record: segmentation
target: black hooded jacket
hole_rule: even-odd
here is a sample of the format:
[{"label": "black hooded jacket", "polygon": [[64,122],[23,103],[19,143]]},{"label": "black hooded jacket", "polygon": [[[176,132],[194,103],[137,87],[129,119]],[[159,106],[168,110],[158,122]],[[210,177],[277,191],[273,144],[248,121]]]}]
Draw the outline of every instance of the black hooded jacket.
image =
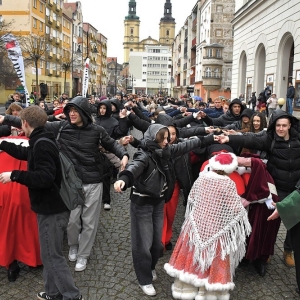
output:
[{"label": "black hooded jacket", "polygon": [[[159,130],[167,127],[159,124],[152,124],[145,133],[145,138],[142,142],[142,145],[135,154],[133,160],[127,165],[126,170],[119,173],[119,179],[125,181],[125,189],[132,186],[131,200],[137,204],[141,205],[150,204],[156,205],[162,201],[169,201],[173,191],[175,182],[174,168],[172,174],[173,181],[168,183],[168,191],[164,193],[162,192],[166,183],[166,176],[164,170],[159,162],[160,158],[159,154],[154,153],[146,146],[148,141],[151,142],[155,141],[156,135]],[[172,163],[174,158],[181,156],[190,151],[199,147],[203,147],[213,142],[213,136],[208,136],[210,137],[199,139],[194,139],[174,145],[169,145],[164,149],[159,149],[163,152],[167,150],[170,154],[169,163]],[[155,193],[157,195],[162,195],[162,197],[150,195],[150,193]]]},{"label": "black hooded jacket", "polygon": [[[118,139],[126,135],[128,131],[127,122],[127,118],[121,118],[117,119],[111,116],[112,112],[111,108],[111,104],[110,100],[103,100],[98,104],[97,109],[97,117],[94,122],[98,125],[103,127],[112,138],[117,139]],[[105,115],[100,115],[99,110],[101,105],[105,105],[106,107],[106,111]]]},{"label": "black hooded jacket", "polygon": [[[64,111],[68,121],[54,122],[47,122],[45,126],[45,130],[53,132],[56,137],[60,128],[63,127],[60,137],[59,142],[62,152],[71,159],[75,167],[78,177],[86,184],[102,183],[103,175],[103,167],[101,164],[102,160],[99,153],[99,146],[100,144],[108,151],[113,153],[121,159],[122,159],[124,155],[128,155],[124,148],[118,144],[115,140],[110,137],[103,127],[94,124],[90,112],[88,100],[82,96],[78,96],[73,99],[65,106]],[[83,123],[82,127],[70,123],[69,112],[70,107],[75,107],[81,116]],[[19,118],[8,115],[7,114],[3,123],[20,128],[21,126],[21,122]]]},{"label": "black hooded jacket", "polygon": [[[217,118],[210,118],[213,125],[216,126],[224,127],[231,124],[236,121],[239,121],[241,118],[241,114],[245,107],[240,100],[236,98],[232,100],[229,106],[229,110],[224,114]],[[238,104],[241,106],[241,110],[239,115],[234,115],[232,111],[232,107],[234,104]]]},{"label": "black hooded jacket", "polygon": [[[230,136],[230,143],[251,149],[266,151],[268,155],[267,169],[273,178],[277,189],[289,192],[295,191],[295,186],[300,177],[300,149],[299,124],[299,120],[292,116],[281,110],[275,110],[272,115],[270,120],[270,124],[265,135],[261,136],[252,136],[247,135],[239,136]],[[290,119],[292,125],[289,131],[289,139],[285,140],[277,135],[275,129],[276,121],[281,118],[286,118]]]}]

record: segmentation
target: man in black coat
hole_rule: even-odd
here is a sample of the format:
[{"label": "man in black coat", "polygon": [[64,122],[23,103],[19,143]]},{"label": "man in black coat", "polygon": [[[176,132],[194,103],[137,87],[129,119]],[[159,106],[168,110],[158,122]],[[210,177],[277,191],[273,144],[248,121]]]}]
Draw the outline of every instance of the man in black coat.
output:
[{"label": "man in black coat", "polygon": [[[5,151],[12,156],[21,160],[28,160],[28,171],[15,170],[0,174],[0,182],[5,184],[11,181],[15,181],[28,187],[31,205],[31,209],[37,214],[41,252],[41,258],[44,268],[43,275],[44,279],[45,291],[37,294],[37,298],[41,300],[46,299],[75,299],[82,300],[83,298],[75,284],[71,273],[63,253],[62,248],[64,233],[68,224],[70,212],[64,203],[59,193],[62,175],[58,149],[50,142],[44,140],[37,142],[40,138],[45,138],[55,141],[54,134],[43,130],[47,120],[47,115],[42,109],[37,106],[32,106],[21,111],[20,116],[22,124],[22,130],[29,139],[29,147],[25,147],[4,141],[0,144],[0,149]],[[3,122],[4,117],[0,116],[0,122]],[[18,268],[15,272],[19,272]]]}]

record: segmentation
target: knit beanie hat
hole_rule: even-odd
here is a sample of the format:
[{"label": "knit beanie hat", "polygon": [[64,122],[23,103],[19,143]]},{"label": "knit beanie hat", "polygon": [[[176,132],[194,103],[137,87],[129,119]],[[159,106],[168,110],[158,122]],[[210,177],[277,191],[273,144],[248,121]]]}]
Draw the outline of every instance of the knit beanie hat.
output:
[{"label": "knit beanie hat", "polygon": [[236,170],[238,165],[238,163],[236,155],[232,153],[226,153],[222,152],[222,153],[216,155],[212,157],[209,161],[209,166],[211,170],[219,171],[223,171],[228,174],[229,174]]}]

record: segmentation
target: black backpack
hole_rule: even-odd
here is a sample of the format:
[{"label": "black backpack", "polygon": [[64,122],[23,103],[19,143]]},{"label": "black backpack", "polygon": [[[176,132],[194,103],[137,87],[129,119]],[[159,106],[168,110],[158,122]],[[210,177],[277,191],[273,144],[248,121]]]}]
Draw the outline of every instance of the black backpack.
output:
[{"label": "black backpack", "polygon": [[56,138],[56,143],[51,140],[47,138],[41,138],[37,140],[35,144],[33,150],[34,154],[34,149],[36,145],[39,141],[47,141],[53,144],[58,149],[62,172],[62,178],[60,191],[60,195],[68,209],[71,210],[75,209],[79,205],[83,205],[85,201],[82,183],[82,180],[78,177],[74,166],[71,160],[64,154],[60,150],[59,141],[60,135],[64,125],[62,125],[59,130],[58,134]]}]

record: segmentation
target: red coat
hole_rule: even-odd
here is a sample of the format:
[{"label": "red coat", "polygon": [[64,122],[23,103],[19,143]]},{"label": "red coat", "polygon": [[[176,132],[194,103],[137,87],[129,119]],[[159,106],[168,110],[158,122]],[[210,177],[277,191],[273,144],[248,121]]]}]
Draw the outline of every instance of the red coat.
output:
[{"label": "red coat", "polygon": [[[27,186],[14,182],[4,184],[0,183],[0,256],[0,266],[8,267],[15,259],[29,266],[35,267],[42,264],[40,257],[40,250],[38,234],[37,218],[35,213],[31,210]],[[27,170],[27,162],[18,160],[10,156],[4,152],[0,152],[0,173],[15,170]],[[7,137],[4,139],[21,139],[26,140],[26,137]]]}]

